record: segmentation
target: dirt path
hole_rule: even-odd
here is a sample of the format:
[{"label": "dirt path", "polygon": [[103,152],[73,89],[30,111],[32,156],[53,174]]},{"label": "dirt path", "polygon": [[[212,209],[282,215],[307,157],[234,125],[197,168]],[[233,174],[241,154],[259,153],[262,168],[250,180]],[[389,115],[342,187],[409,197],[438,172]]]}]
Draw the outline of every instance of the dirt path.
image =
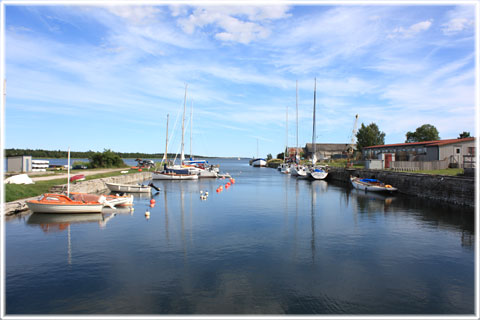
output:
[{"label": "dirt path", "polygon": [[[83,174],[83,175],[87,176],[92,175],[105,173],[114,171],[127,170],[130,168],[124,168],[122,169],[116,168],[112,169],[92,170],[84,170],[78,171],[72,174],[71,172],[70,176]],[[57,179],[67,179],[68,174],[66,173],[64,174],[47,176],[39,177],[32,177],[30,178],[34,181],[41,181]]]}]

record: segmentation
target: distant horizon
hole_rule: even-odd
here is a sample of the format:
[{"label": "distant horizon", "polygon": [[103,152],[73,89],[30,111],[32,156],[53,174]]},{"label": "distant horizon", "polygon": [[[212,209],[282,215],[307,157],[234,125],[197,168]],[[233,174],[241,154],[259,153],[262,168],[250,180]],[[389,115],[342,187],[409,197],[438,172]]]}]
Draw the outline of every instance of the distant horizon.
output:
[{"label": "distant horizon", "polygon": [[[312,141],[314,87],[316,82],[316,143],[348,143],[352,137],[355,115],[359,114],[358,125],[376,123],[385,136],[385,144],[404,142],[406,133],[426,124],[435,125],[442,139],[453,138],[465,130],[476,136],[478,76],[475,27],[476,3],[451,4],[416,2],[405,4],[389,2],[363,4],[339,3],[332,4],[283,2],[276,4],[187,3],[112,5],[116,2],[95,5],[87,1],[73,6],[66,4],[4,4],[4,24],[5,74],[7,90],[3,131],[4,147],[23,146],[28,149],[109,149],[124,153],[134,149],[142,153],[162,153],[165,148],[168,115],[169,152],[180,153],[183,111],[185,107],[185,150],[189,150],[192,135],[192,151],[209,157],[243,157],[277,155],[287,146],[302,146]],[[298,104],[298,138],[297,133],[297,100]]]}]

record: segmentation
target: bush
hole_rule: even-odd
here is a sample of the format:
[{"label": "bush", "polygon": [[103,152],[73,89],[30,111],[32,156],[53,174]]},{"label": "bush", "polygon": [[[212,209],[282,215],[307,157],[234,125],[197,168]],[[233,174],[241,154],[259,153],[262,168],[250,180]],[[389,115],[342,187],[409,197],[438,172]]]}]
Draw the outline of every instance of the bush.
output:
[{"label": "bush", "polygon": [[103,153],[98,152],[94,153],[89,159],[90,162],[89,167],[94,168],[116,168],[125,167],[126,165],[123,161],[121,157],[119,155],[108,149],[105,149]]}]

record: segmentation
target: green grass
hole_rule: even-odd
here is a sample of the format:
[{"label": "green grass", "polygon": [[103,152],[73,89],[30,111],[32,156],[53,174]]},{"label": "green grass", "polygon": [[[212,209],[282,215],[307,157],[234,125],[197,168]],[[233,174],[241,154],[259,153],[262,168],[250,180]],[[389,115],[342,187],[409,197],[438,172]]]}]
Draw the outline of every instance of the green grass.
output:
[{"label": "green grass", "polygon": [[430,170],[425,170],[413,171],[413,173],[420,173],[434,175],[449,175],[453,176],[460,175],[464,173],[464,170],[461,168],[446,168],[448,169]]},{"label": "green grass", "polygon": [[[5,202],[15,201],[15,200],[38,196],[49,191],[53,186],[58,185],[66,184],[68,179],[62,178],[61,179],[57,179],[42,181],[38,181],[33,184],[20,185],[16,184],[5,184]],[[116,171],[105,173],[87,176],[84,178],[87,180],[97,179],[121,175],[125,175],[120,172],[126,169],[119,169],[119,171]],[[139,171],[133,170],[129,170],[129,174],[137,173]]]},{"label": "green grass", "polygon": [[49,191],[49,189],[55,185],[63,184],[66,183],[66,179],[53,179],[55,180],[38,181],[33,184],[28,184],[24,185],[20,184],[5,184],[5,202],[15,201],[15,200],[38,196]]}]

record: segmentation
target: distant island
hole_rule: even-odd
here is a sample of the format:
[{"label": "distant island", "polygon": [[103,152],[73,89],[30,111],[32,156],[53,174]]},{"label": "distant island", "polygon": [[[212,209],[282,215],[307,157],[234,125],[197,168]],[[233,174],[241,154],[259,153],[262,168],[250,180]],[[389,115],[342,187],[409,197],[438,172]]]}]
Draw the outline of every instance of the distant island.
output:
[{"label": "distant island", "polygon": [[[19,156],[31,156],[37,158],[68,158],[68,151],[57,150],[29,149],[21,149],[11,148],[9,149],[5,149],[4,157]],[[129,153],[117,152],[113,152],[122,158],[145,159],[159,159],[163,158],[164,153],[141,153],[137,152]],[[71,151],[70,154],[71,158],[89,159],[89,158],[98,151],[93,151],[89,150],[84,152],[80,151]],[[238,158],[236,157],[213,157],[209,156],[193,155],[194,158]],[[168,153],[167,156],[169,159],[173,158],[177,155],[175,154]],[[187,153],[184,157],[188,158],[190,157]]]}]

